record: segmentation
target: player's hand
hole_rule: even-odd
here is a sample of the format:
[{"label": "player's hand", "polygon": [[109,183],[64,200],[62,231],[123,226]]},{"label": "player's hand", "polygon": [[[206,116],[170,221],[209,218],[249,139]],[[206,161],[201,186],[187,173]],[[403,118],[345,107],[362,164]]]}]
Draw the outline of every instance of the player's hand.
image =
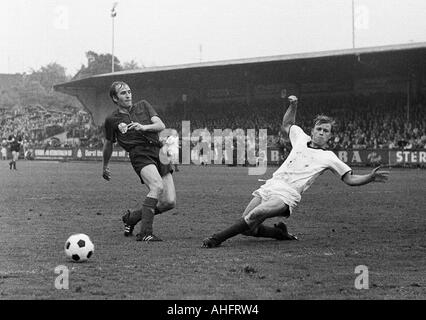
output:
[{"label": "player's hand", "polygon": [[389,171],[377,171],[382,167],[380,166],[379,166],[372,170],[371,174],[372,182],[379,182],[383,183],[387,181],[388,179]]},{"label": "player's hand", "polygon": [[129,130],[133,129],[137,131],[145,131],[145,126],[137,122],[131,122],[128,126],[128,130]]},{"label": "player's hand", "polygon": [[298,100],[298,98],[296,96],[292,95],[288,97],[288,99],[291,105],[292,104],[297,104]]},{"label": "player's hand", "polygon": [[296,240],[296,241],[300,239],[296,238],[298,237],[292,234],[288,233],[287,236],[287,240]]},{"label": "player's hand", "polygon": [[111,179],[111,175],[110,171],[108,167],[104,167],[103,170],[103,175],[102,175],[105,180],[110,181]]},{"label": "player's hand", "polygon": [[287,231],[285,235],[283,240],[297,240],[295,241],[299,240],[298,237],[293,234],[292,234]]}]

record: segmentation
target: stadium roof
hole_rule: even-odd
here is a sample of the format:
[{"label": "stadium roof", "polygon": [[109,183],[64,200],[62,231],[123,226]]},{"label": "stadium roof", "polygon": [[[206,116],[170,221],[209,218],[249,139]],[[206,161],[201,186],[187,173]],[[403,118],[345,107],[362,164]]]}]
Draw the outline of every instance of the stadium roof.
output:
[{"label": "stadium roof", "polygon": [[270,56],[227,60],[214,61],[195,63],[176,65],[153,67],[148,67],[141,69],[122,71],[97,75],[91,77],[75,80],[60,84],[54,86],[55,90],[72,86],[87,85],[88,80],[100,78],[142,74],[189,69],[195,69],[217,67],[231,66],[251,64],[258,64],[271,62],[290,61],[331,57],[368,54],[385,52],[400,51],[418,49],[426,49],[426,42],[418,42],[412,43],[361,48],[337,50],[323,51]]},{"label": "stadium roof", "polygon": [[[334,92],[352,90],[357,79],[396,77],[406,79],[412,73],[418,73],[424,80],[426,72],[426,42],[374,47],[292,54],[230,60],[195,63],[170,66],[152,67],[97,75],[60,84],[54,86],[55,90],[77,97],[92,117],[95,123],[99,124],[104,120],[106,115],[116,108],[107,94],[112,81],[125,81],[131,86],[134,102],[145,98],[160,109],[183,99],[183,95],[187,95],[188,99],[203,101],[210,99],[220,100],[233,98],[237,99],[247,97],[253,92],[252,88],[256,86],[282,86],[300,94],[306,94],[320,90]],[[308,85],[300,91],[296,89],[304,84]],[[375,87],[367,85],[370,91]],[[328,89],[322,89],[328,83]],[[258,91],[257,96],[261,95]]]}]

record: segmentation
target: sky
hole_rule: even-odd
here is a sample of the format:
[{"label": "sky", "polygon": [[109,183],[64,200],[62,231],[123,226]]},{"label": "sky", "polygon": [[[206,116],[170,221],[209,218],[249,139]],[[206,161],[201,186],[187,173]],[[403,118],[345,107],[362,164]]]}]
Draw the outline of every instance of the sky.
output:
[{"label": "sky", "polygon": [[[117,0],[116,13],[114,20],[114,53],[122,63],[133,60],[146,67],[257,57],[353,48],[352,27],[352,0],[134,0]],[[114,1],[102,0],[0,0],[1,7],[0,14],[0,73],[28,73],[52,62],[58,63],[65,67],[68,74],[73,76],[83,64],[88,65],[85,53],[90,50],[100,53],[112,53],[112,24],[111,11]],[[415,42],[426,42],[426,0],[353,0],[355,21],[355,47],[364,47]]]}]

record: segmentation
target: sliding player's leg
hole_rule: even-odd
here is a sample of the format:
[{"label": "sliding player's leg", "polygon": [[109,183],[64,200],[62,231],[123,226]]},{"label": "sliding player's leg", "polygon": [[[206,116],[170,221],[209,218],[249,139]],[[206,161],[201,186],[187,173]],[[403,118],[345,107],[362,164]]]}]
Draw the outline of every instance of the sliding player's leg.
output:
[{"label": "sliding player's leg", "polygon": [[[279,240],[296,240],[296,237],[288,233],[286,225],[282,222],[274,225],[274,227],[264,225],[263,223],[266,219],[279,216],[288,217],[290,214],[290,210],[287,204],[284,203],[281,199],[272,197],[269,201],[266,201],[264,206],[260,207],[250,211],[244,214],[244,217],[247,223],[252,226],[249,230],[243,233],[243,235],[250,236],[271,238]],[[278,211],[271,209],[276,207]]]},{"label": "sliding player's leg", "polygon": [[203,241],[203,247],[211,248],[212,247],[216,247],[226,240],[239,234],[243,234],[257,228],[262,222],[269,218],[280,216],[283,216],[287,211],[288,207],[280,198],[271,198],[263,203],[259,197],[254,197],[245,211],[245,215],[230,227],[208,238]]}]

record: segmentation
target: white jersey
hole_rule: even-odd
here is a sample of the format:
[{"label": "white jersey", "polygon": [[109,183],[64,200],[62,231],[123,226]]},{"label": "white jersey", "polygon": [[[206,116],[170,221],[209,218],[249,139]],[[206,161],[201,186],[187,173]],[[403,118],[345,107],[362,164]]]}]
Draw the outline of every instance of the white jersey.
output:
[{"label": "white jersey", "polygon": [[292,125],[289,130],[289,136],[292,146],[292,150],[285,161],[275,173],[270,180],[283,182],[300,194],[304,192],[310,187],[317,177],[321,175],[325,170],[329,169],[341,177],[346,173],[351,171],[351,168],[338,158],[332,151],[308,147],[308,143],[311,141],[311,137],[305,134],[303,130],[298,125]]}]

